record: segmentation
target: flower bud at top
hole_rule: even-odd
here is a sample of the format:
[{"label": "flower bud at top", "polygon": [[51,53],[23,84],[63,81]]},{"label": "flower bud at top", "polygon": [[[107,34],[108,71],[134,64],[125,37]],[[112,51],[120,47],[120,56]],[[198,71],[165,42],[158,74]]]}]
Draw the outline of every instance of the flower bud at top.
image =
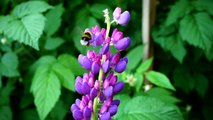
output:
[{"label": "flower bud at top", "polygon": [[113,15],[114,20],[115,19],[119,19],[122,11],[121,12],[121,8],[118,7],[114,10]]},{"label": "flower bud at top", "polygon": [[117,23],[123,26],[124,26],[129,22],[130,18],[130,13],[127,11],[123,12],[120,16],[120,17],[117,21]]},{"label": "flower bud at top", "polygon": [[118,7],[114,10],[113,15],[114,21],[116,21],[116,23],[122,25],[123,26],[127,24],[129,22],[130,18],[130,13],[127,11],[126,11],[122,13],[121,12],[121,8]]}]

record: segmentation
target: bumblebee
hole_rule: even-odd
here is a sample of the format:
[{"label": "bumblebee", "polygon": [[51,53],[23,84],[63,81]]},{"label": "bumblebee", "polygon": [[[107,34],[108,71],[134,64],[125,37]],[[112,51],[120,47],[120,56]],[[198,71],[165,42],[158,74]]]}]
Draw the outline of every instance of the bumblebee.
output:
[{"label": "bumblebee", "polygon": [[89,42],[92,38],[92,33],[89,31],[88,31],[84,32],[84,34],[82,36],[80,43],[85,46],[89,46],[91,44]]}]

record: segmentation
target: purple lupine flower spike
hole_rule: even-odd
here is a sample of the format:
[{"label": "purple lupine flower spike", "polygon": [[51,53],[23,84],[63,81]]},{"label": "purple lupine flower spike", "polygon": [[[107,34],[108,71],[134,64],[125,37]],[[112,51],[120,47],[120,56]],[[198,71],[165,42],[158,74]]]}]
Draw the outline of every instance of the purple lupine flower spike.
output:
[{"label": "purple lupine flower spike", "polygon": [[[91,29],[88,28],[84,31],[91,35],[91,40],[88,41],[90,46],[91,45],[94,47],[101,46],[99,53],[95,51],[88,50],[86,56],[80,54],[78,57],[78,62],[84,69],[89,70],[89,73],[85,73],[82,77],[78,76],[76,77],[75,86],[76,91],[80,94],[83,94],[81,99],[76,99],[75,103],[71,106],[70,110],[75,120],[89,120],[94,117],[94,116],[100,120],[111,120],[114,115],[118,112],[118,107],[121,101],[117,100],[113,100],[114,95],[122,91],[123,87],[124,87],[124,83],[120,81],[118,83],[118,76],[113,72],[121,73],[125,70],[128,62],[128,59],[125,57],[121,58],[120,52],[126,49],[130,44],[130,37],[124,37],[123,33],[116,28],[113,31],[111,36],[109,36],[110,27],[106,29],[104,28],[100,29],[97,25]],[[130,15],[128,11],[122,13],[121,8],[117,7],[113,13],[113,21],[110,21],[107,9],[104,16],[106,17],[105,22],[109,25],[114,22],[122,26],[127,24],[130,18]],[[111,53],[110,48],[112,45],[119,51],[114,54]],[[98,105],[101,109],[97,109],[97,100],[99,100]],[[98,73],[100,75],[97,77]],[[95,79],[98,78],[98,80]]]}]

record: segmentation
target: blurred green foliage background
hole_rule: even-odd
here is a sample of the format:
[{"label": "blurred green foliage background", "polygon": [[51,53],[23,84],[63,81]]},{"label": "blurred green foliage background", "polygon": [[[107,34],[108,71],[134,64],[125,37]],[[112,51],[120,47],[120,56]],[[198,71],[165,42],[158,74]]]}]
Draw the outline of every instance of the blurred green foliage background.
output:
[{"label": "blurred green foliage background", "polygon": [[[212,94],[213,78],[212,74],[213,70],[213,0],[157,0],[155,22],[151,30],[153,41],[152,45],[154,49],[152,68],[160,74],[156,79],[165,79],[169,78],[176,91],[166,90],[164,86],[158,84],[153,86],[148,92],[144,91],[144,78],[151,78],[142,70],[151,66],[152,60],[142,65],[142,51],[143,51],[141,26],[143,21],[142,14],[142,1],[138,0],[93,0],[89,1],[83,0],[45,0],[42,2],[30,4],[24,4],[28,0],[1,0],[0,3],[0,96],[0,120],[10,120],[14,119],[29,120],[47,119],[48,120],[57,120],[72,119],[72,115],[69,109],[71,105],[76,99],[82,97],[75,92],[74,87],[75,77],[86,72],[78,63],[77,58],[80,53],[85,54],[88,49],[95,49],[92,47],[83,47],[79,42],[84,29],[97,25],[101,27],[106,27],[102,12],[106,7],[112,12],[118,6],[125,10],[130,11],[131,17],[130,22],[125,27],[115,26],[127,36],[131,37],[131,44],[129,48],[121,54],[128,56],[129,60],[127,71],[118,77],[125,82],[125,90],[120,94],[115,97],[121,99],[121,104],[119,108],[119,112],[113,119],[142,120],[142,119],[157,120],[185,119],[188,120],[213,120],[213,98]],[[140,99],[135,96],[148,96]],[[149,109],[154,106],[153,111]],[[169,113],[169,109],[174,112]],[[155,115],[159,117],[152,117]]]}]

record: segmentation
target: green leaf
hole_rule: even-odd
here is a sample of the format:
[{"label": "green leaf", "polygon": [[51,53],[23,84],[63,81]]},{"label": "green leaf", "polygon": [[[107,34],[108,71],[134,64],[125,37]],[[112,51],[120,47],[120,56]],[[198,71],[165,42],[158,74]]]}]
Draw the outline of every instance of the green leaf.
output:
[{"label": "green leaf", "polygon": [[201,97],[204,97],[207,91],[208,87],[208,80],[204,75],[200,74],[197,74],[193,75],[193,77],[196,82],[196,87],[195,88],[198,93]]},{"label": "green leaf", "polygon": [[133,49],[127,54],[128,62],[127,69],[130,70],[134,70],[141,61],[142,63],[142,59],[143,47],[144,46],[140,45],[138,46]]},{"label": "green leaf", "polygon": [[61,17],[64,11],[63,5],[61,4],[58,5],[54,7],[56,8],[53,9],[48,12],[47,11],[46,17],[47,19],[44,31],[46,32],[48,36],[50,36],[54,34],[59,28],[61,25],[61,19],[62,21]]},{"label": "green leaf", "polygon": [[29,2],[25,2],[16,6],[12,12],[13,14],[14,15],[20,18],[25,16],[28,15],[38,13],[44,12],[49,9],[53,7],[49,5],[45,2],[43,1],[27,1]]},{"label": "green leaf", "polygon": [[212,7],[213,5],[213,1],[211,0],[196,0],[198,1],[194,1],[193,4],[198,11],[203,11],[204,10],[208,12],[209,14],[213,15],[213,11]]},{"label": "green leaf", "polygon": [[203,49],[204,50],[209,51],[212,45],[213,33],[213,27],[210,26],[213,26],[213,22],[211,18],[207,13],[201,12],[202,13],[197,13],[193,15],[190,15],[186,16],[181,20],[180,25],[180,33],[183,39],[184,40],[188,42],[190,44]]},{"label": "green leaf", "polygon": [[58,57],[58,61],[65,66],[70,69],[75,76],[79,75],[83,75],[83,73],[87,72],[82,68],[78,62],[78,61],[74,56],[67,54],[63,54]]},{"label": "green leaf", "polygon": [[155,87],[153,88],[148,91],[147,92],[148,95],[152,97],[154,97],[158,99],[164,101],[162,102],[174,104],[178,102],[180,102],[180,100],[174,97],[171,92],[165,89],[157,87]]},{"label": "green leaf", "polygon": [[10,96],[14,89],[14,86],[13,86],[11,81],[7,81],[7,82],[6,86],[0,89],[0,98],[1,98],[0,102],[0,106],[3,105],[7,105],[8,104],[9,106],[10,102]]},{"label": "green leaf", "polygon": [[50,116],[49,119],[51,120],[55,120],[53,119],[58,120],[63,120],[68,111],[67,112],[66,106],[63,101],[59,100],[56,104],[52,111],[50,112]]},{"label": "green leaf", "polygon": [[88,20],[88,27],[91,28],[96,25],[100,26],[99,25],[99,24],[97,20],[93,17],[89,17]]},{"label": "green leaf", "polygon": [[90,11],[93,16],[100,19],[101,18],[103,18],[103,12],[101,12],[107,8],[108,8],[110,7],[106,4],[94,3],[96,4],[94,4],[90,7]]},{"label": "green leaf", "polygon": [[[162,36],[154,35],[155,42],[156,42],[166,51],[170,51],[172,55],[173,56],[174,56],[181,64],[183,60],[186,55],[187,52],[184,46],[183,41],[179,35],[174,33],[166,36],[164,35]],[[153,33],[156,34],[158,33]]]},{"label": "green leaf", "polygon": [[161,101],[151,97],[145,96],[140,96],[132,99],[127,103],[124,109],[124,113],[122,117],[121,116],[122,120],[183,120],[182,116],[178,111],[175,106],[167,104]]},{"label": "green leaf", "polygon": [[153,61],[153,58],[149,58],[149,59],[142,63],[136,70],[137,73],[142,73],[148,70],[150,67]]},{"label": "green leaf", "polygon": [[146,73],[145,76],[150,82],[158,86],[169,89],[174,90],[176,89],[171,85],[171,84],[168,78],[163,74],[159,72],[154,71],[150,71]]},{"label": "green leaf", "polygon": [[213,60],[213,53],[212,55],[213,51],[213,44],[210,50],[205,52],[205,55],[208,60],[211,61]]},{"label": "green leaf", "polygon": [[185,67],[178,67],[174,70],[173,77],[173,78],[175,85],[181,89],[186,93],[188,93],[194,89],[196,84],[194,79],[193,78],[191,74],[189,74],[189,70]]},{"label": "green leaf", "polygon": [[13,17],[8,15],[9,16],[0,16],[0,33],[4,33],[3,32],[9,22],[14,19]]},{"label": "green leaf", "polygon": [[118,107],[118,111],[114,117],[113,118],[117,120],[117,119],[121,118],[124,112],[124,109],[127,103],[130,99],[130,97],[128,95],[124,94],[118,94],[120,95],[115,95],[114,99],[116,100],[120,100],[120,105]]},{"label": "green leaf", "polygon": [[57,37],[55,38],[48,38],[45,44],[44,48],[47,50],[54,50],[60,46],[60,45],[64,43],[64,40],[61,38]]},{"label": "green leaf", "polygon": [[136,90],[136,92],[140,92],[142,89],[141,90],[144,79],[143,75],[140,73],[135,73],[134,77],[136,78],[135,84]]},{"label": "green leaf", "polygon": [[62,64],[58,62],[59,63],[55,63],[52,67],[54,68],[52,68],[55,73],[60,80],[62,85],[66,88],[72,91],[75,91],[74,85],[75,83],[75,79],[73,74],[71,70]]},{"label": "green leaf", "polygon": [[184,0],[178,0],[180,1],[176,2],[176,4],[172,6],[170,11],[169,12],[168,16],[166,20],[166,26],[168,26],[172,24],[173,24],[178,21],[178,19],[183,17],[185,15],[189,13],[192,9],[192,8],[189,3],[188,1]]},{"label": "green leaf", "polygon": [[19,63],[18,58],[16,54],[12,52],[8,52],[4,54],[1,59],[0,68],[0,72],[3,76],[12,77],[19,76],[19,71],[17,70],[18,64]]},{"label": "green leaf", "polygon": [[31,91],[35,97],[34,102],[36,106],[40,119],[44,120],[55,105],[58,100],[61,93],[60,88],[60,81],[57,75],[51,70],[51,66],[49,65],[43,65],[38,67],[35,74],[33,78],[33,81],[31,87]]},{"label": "green leaf", "polygon": [[57,61],[55,57],[54,56],[46,55],[48,56],[43,56],[41,57],[31,66],[30,71],[34,73],[37,69],[39,66],[47,65],[51,65],[55,62]]},{"label": "green leaf", "polygon": [[36,109],[30,108],[32,109],[27,109],[22,111],[20,117],[21,120],[39,120],[39,117],[37,111],[36,113]]},{"label": "green leaf", "polygon": [[4,33],[9,37],[22,43],[29,45],[34,48],[38,50],[38,40],[40,37],[43,31],[45,23],[45,17],[41,14],[33,14],[26,16],[22,18],[19,20],[14,20],[8,23],[6,28],[4,29]]},{"label": "green leaf", "polygon": [[12,120],[12,111],[10,107],[11,106],[7,106],[3,105],[5,106],[0,106],[0,119],[3,120]]}]

